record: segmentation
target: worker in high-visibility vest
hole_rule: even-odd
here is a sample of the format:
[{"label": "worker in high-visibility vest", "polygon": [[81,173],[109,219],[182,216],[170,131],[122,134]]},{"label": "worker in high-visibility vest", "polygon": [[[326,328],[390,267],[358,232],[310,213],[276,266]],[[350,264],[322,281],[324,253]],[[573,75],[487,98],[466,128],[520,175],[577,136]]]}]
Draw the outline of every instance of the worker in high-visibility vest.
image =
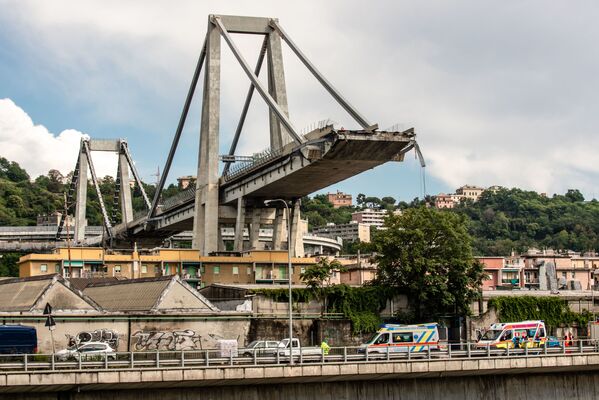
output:
[{"label": "worker in high-visibility vest", "polygon": [[324,355],[328,355],[329,354],[330,346],[325,342],[327,341],[323,341],[320,346]]}]

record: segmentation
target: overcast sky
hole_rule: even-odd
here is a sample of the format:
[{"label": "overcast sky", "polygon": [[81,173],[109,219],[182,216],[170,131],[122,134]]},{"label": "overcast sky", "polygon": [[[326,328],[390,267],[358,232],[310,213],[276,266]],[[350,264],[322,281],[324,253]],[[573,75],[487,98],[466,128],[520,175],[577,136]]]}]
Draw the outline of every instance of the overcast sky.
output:
[{"label": "overcast sky", "polygon": [[[209,13],[276,17],[308,57],[360,112],[383,128],[399,123],[403,128],[415,127],[426,162],[426,193],[451,192],[463,184],[514,186],[549,193],[563,193],[569,188],[580,188],[588,198],[598,195],[599,162],[597,126],[599,122],[599,51],[596,42],[599,37],[599,3],[591,1],[559,2],[535,1],[310,1],[294,2],[266,1],[0,1],[0,155],[23,164],[34,176],[55,167],[66,173],[74,167],[79,138],[84,134],[96,138],[127,138],[138,168],[145,180],[153,182],[156,169],[163,166],[205,33]],[[284,53],[291,120],[300,129],[325,118],[347,128],[358,127],[305,70],[287,48]],[[422,195],[421,170],[410,153],[405,163],[390,163],[329,188],[408,200]],[[227,151],[249,83],[224,43],[222,49],[221,154]],[[170,178],[195,173],[198,149],[200,101],[195,101]],[[264,149],[268,143],[267,109],[257,95],[237,153],[247,154]],[[236,35],[235,39],[251,65],[256,58],[261,38]],[[114,173],[117,164],[106,158],[98,161],[102,173]]]}]

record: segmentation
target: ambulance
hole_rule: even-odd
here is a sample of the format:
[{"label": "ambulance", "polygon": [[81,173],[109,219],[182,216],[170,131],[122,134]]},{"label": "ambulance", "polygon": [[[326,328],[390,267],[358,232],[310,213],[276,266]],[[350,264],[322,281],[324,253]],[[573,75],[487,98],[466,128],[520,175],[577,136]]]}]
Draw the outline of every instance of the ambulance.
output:
[{"label": "ambulance", "polygon": [[544,346],[547,340],[546,328],[544,322],[539,320],[530,320],[530,321],[499,323],[493,323],[490,327],[480,338],[477,343],[477,347],[481,348],[485,348],[489,346],[492,348],[532,348]]},{"label": "ambulance", "polygon": [[426,352],[430,346],[430,350],[439,350],[439,335],[437,323],[427,323],[425,324],[406,325],[390,324],[385,324],[365,343],[361,345],[360,352],[378,353],[395,352]]}]

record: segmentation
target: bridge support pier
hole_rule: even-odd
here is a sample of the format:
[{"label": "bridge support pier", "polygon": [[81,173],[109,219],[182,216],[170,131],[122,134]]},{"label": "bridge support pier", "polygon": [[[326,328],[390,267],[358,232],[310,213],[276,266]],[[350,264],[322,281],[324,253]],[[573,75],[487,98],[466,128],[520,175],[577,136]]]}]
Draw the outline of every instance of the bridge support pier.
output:
[{"label": "bridge support pier", "polygon": [[243,251],[243,245],[244,239],[243,235],[245,226],[245,200],[243,197],[239,197],[237,204],[237,211],[235,228],[234,247],[234,251],[240,252]]},{"label": "bridge support pier", "polygon": [[78,170],[78,175],[76,191],[75,216],[75,228],[74,239],[75,243],[80,243],[84,241],[85,237],[85,228],[87,224],[86,215],[86,206],[88,182],[88,161],[84,151],[83,146],[81,146],[78,161],[79,159]]},{"label": "bridge support pier", "polygon": [[[275,211],[275,218],[273,223],[273,227],[272,246],[273,250],[282,250],[283,229],[285,221],[284,220],[284,208],[276,208]],[[285,233],[287,230],[285,228]]]},{"label": "bridge support pier", "polygon": [[128,165],[128,161],[126,155],[121,151],[119,154],[119,167],[120,193],[121,213],[123,222],[128,223],[133,220],[133,211],[131,191],[129,176]]},{"label": "bridge support pier", "polygon": [[250,230],[249,234],[250,246],[251,249],[259,249],[259,239],[260,227],[261,213],[261,209],[257,208],[252,209],[252,217]]},{"label": "bridge support pier", "polygon": [[300,212],[301,200],[297,199],[293,201],[293,207],[291,225],[291,232],[288,232],[288,246],[291,246],[292,252],[293,257],[304,257],[303,240],[303,236],[301,231],[300,220]]},{"label": "bridge support pier", "polygon": [[192,246],[205,255],[218,250],[219,181],[218,166],[219,142],[220,94],[220,55],[221,43],[219,30],[213,23],[209,23],[206,41],[206,62],[202,109],[197,189],[195,203],[195,209]]},{"label": "bridge support pier", "polygon": [[[268,87],[269,93],[279,106],[285,115],[289,117],[284,70],[282,54],[281,38],[279,32],[275,30],[271,30],[268,35],[268,49],[267,53],[268,59]],[[289,135],[274,112],[270,109],[269,113],[270,121],[270,147],[273,149],[278,149],[289,143],[291,139]]]}]

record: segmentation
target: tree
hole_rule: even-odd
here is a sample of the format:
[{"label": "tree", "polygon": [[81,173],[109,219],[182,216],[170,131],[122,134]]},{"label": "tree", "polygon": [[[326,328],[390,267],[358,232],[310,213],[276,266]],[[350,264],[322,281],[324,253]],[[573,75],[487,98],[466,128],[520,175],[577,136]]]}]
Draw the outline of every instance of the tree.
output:
[{"label": "tree", "polygon": [[20,257],[25,254],[19,253],[5,253],[0,256],[0,276],[7,277],[19,277],[19,271],[18,262]]},{"label": "tree", "polygon": [[0,157],[0,178],[7,179],[13,182],[28,181],[30,178],[26,171],[22,169],[18,163],[8,161],[5,157]]},{"label": "tree", "polygon": [[306,268],[305,272],[300,274],[300,279],[306,283],[309,289],[313,292],[315,296],[322,304],[322,316],[327,308],[327,304],[325,282],[327,283],[327,287],[330,286],[330,281],[334,271],[346,271],[345,267],[337,260],[330,260],[326,258],[321,258],[317,263]]},{"label": "tree", "polygon": [[482,265],[472,257],[471,238],[468,233],[465,218],[457,214],[424,207],[407,209],[402,216],[390,215],[386,220],[385,225],[386,229],[378,232],[373,241],[372,245],[377,254],[378,270],[377,279],[378,283],[396,288],[407,295],[410,306],[417,322],[449,314],[469,315],[471,302],[478,297],[484,274]]},{"label": "tree", "polygon": [[365,194],[361,193],[359,193],[356,198],[356,203],[359,207],[363,207],[365,202],[366,197]]}]

